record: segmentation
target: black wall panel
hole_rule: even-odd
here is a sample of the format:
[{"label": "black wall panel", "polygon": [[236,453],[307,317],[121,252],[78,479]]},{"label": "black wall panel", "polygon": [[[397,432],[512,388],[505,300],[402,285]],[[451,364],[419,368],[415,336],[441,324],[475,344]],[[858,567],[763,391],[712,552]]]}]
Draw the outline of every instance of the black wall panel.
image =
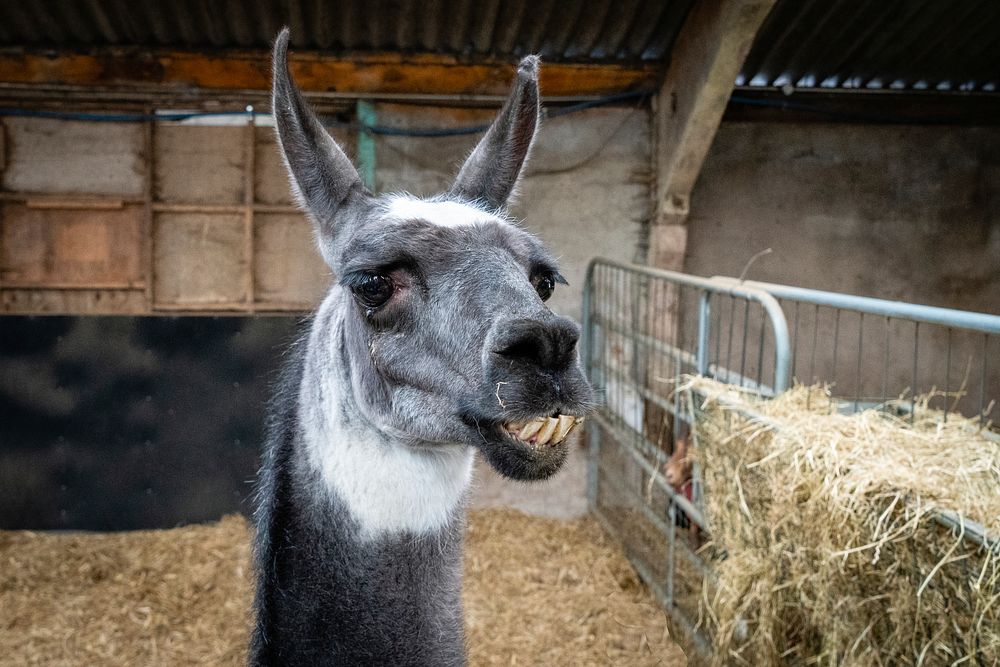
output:
[{"label": "black wall panel", "polygon": [[258,462],[265,403],[279,367],[283,350],[297,336],[297,319],[281,317],[0,317],[0,528],[111,530],[163,527],[214,519],[228,512],[246,511]]}]

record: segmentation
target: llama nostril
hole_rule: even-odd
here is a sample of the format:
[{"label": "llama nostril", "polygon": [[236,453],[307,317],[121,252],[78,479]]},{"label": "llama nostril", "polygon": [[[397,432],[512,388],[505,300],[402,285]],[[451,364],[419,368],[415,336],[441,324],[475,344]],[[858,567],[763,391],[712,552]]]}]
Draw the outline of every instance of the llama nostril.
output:
[{"label": "llama nostril", "polygon": [[516,338],[511,342],[499,348],[496,353],[512,361],[519,361],[528,363],[532,365],[545,365],[546,353],[544,349],[544,342],[533,332],[524,332],[524,334]]},{"label": "llama nostril", "polygon": [[579,334],[579,330],[573,322],[565,318],[553,318],[542,321],[525,319],[509,322],[505,330],[498,340],[493,352],[511,361],[517,361],[550,370],[561,370],[572,364],[575,358],[575,349]]},{"label": "llama nostril", "polygon": [[540,346],[538,341],[529,336],[518,339],[511,343],[503,346],[495,352],[498,354],[511,359],[519,359],[530,360],[537,359],[540,353]]}]

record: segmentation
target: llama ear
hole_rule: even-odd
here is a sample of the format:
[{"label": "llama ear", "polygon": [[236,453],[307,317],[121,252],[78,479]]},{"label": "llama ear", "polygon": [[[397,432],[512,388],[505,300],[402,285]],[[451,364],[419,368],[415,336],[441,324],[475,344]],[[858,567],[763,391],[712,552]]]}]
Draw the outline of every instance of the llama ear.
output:
[{"label": "llama ear", "polygon": [[483,202],[493,208],[499,208],[506,203],[514,188],[534,138],[539,116],[539,102],[538,79],[539,57],[529,56],[520,61],[516,79],[510,94],[498,116],[462,167],[450,191],[452,195]]},{"label": "llama ear", "polygon": [[272,110],[274,115],[279,142],[291,179],[292,184],[316,225],[321,243],[321,250],[326,254],[336,232],[334,215],[352,200],[368,195],[354,166],[329,134],[309,107],[292,79],[288,68],[287,53],[289,30],[285,27],[276,38],[273,54]]}]

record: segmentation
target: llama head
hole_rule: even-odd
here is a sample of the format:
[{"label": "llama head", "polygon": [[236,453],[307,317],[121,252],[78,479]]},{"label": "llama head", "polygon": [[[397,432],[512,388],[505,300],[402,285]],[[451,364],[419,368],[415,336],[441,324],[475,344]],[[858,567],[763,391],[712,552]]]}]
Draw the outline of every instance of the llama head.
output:
[{"label": "llama head", "polygon": [[[392,439],[419,448],[448,447],[457,443],[480,448],[488,462],[503,475],[520,479],[543,479],[558,469],[567,454],[563,431],[587,410],[593,396],[577,360],[578,327],[570,320],[553,314],[544,303],[561,278],[555,261],[538,240],[506,217],[504,211],[534,137],[539,111],[536,57],[522,59],[511,94],[494,123],[464,164],[449,192],[426,200],[404,195],[373,196],[362,184],[357,171],[311,111],[287,71],[288,29],[278,36],[274,51],[273,107],[279,139],[293,187],[313,223],[321,253],[337,278],[326,301],[335,305],[342,322],[341,360],[349,369],[353,415]],[[550,418],[563,415],[557,426]]]}]

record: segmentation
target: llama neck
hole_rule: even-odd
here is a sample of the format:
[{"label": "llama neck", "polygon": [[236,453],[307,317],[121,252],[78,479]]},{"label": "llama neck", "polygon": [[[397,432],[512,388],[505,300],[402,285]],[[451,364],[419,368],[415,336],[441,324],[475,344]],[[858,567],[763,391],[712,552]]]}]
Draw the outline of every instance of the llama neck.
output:
[{"label": "llama neck", "polygon": [[446,526],[462,512],[472,470],[474,451],[463,444],[416,446],[380,429],[364,416],[355,397],[350,371],[343,357],[343,320],[339,314],[342,296],[335,290],[322,305],[311,333],[300,393],[302,431],[307,463],[317,473],[326,490],[342,501],[358,526],[360,537],[370,539],[404,533],[419,535],[435,532]]}]

